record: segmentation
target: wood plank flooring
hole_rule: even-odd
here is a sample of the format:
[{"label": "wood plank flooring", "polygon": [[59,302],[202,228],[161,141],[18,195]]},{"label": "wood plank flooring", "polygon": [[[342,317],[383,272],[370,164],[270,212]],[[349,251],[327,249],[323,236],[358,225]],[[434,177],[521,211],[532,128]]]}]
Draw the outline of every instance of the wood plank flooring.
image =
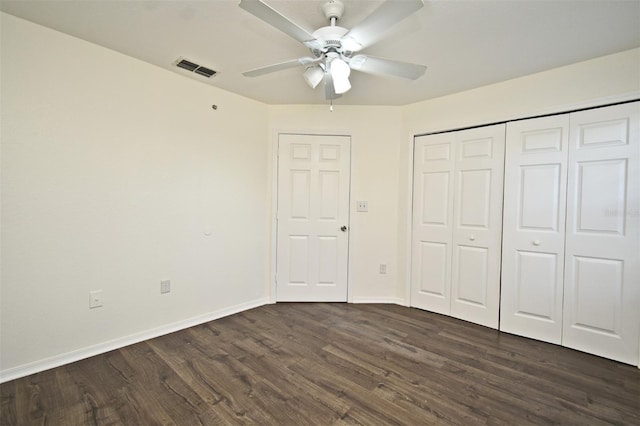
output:
[{"label": "wood plank flooring", "polygon": [[268,305],[0,385],[2,395],[0,418],[1,425],[225,425],[246,424],[269,425],[548,425],[640,425],[640,372],[637,368],[546,343],[534,341],[424,311],[393,305],[361,305],[313,303]]}]

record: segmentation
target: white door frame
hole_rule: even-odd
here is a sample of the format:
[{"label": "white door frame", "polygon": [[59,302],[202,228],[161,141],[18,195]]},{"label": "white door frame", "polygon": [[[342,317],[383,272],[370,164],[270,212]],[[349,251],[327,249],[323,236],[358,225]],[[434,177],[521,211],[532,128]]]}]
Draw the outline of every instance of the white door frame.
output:
[{"label": "white door frame", "polygon": [[[270,256],[269,266],[267,271],[268,295],[268,299],[269,303],[276,303],[276,298],[277,284],[276,280],[277,262],[277,243],[278,239],[277,228],[278,192],[278,171],[279,163],[278,159],[279,137],[282,134],[290,134],[320,136],[346,136],[351,139],[350,148],[350,152],[352,151],[353,139],[351,132],[343,131],[324,131],[284,130],[280,129],[273,132],[270,142],[271,148],[271,167],[269,171],[269,177],[271,181],[271,197],[270,230],[271,234],[270,243]],[[351,233],[353,222],[353,209],[349,208],[349,230],[348,235],[349,241],[348,248],[347,271],[347,302],[352,303],[353,296],[352,293],[352,272],[351,263],[353,246],[351,238]],[[353,175],[350,171],[349,184],[349,207],[351,207],[351,189],[353,185]],[[351,172],[354,157],[350,155],[349,168]]]}]

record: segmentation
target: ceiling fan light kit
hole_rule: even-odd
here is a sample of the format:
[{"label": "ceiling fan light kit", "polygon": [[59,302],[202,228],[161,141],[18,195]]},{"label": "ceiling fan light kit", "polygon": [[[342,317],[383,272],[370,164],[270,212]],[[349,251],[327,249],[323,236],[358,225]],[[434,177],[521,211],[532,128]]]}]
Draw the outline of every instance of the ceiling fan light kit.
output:
[{"label": "ceiling fan light kit", "polygon": [[336,94],[342,94],[347,92],[351,87],[350,82],[348,78],[350,74],[351,69],[347,63],[339,57],[334,57],[336,58],[331,59],[329,63],[331,76],[333,81],[334,90]]},{"label": "ceiling fan light kit", "polygon": [[416,12],[424,6],[423,0],[406,0],[400,1],[388,0],[351,30],[335,25],[344,13],[344,4],[339,0],[329,0],[321,7],[330,25],[318,29],[312,33],[287,18],[261,0],[240,0],[239,6],[256,17],[300,42],[310,50],[312,56],[271,65],[244,72],[244,76],[253,77],[302,65],[306,67],[303,76],[308,85],[314,89],[324,80],[326,98],[331,101],[352,88],[349,79],[351,69],[376,75],[400,77],[414,80],[422,76],[426,70],[426,66],[373,57],[361,54],[353,55],[374,43],[381,34],[410,15]]},{"label": "ceiling fan light kit", "polygon": [[324,79],[325,72],[321,65],[315,65],[307,67],[303,75],[304,79],[309,85],[314,90],[320,82]]}]

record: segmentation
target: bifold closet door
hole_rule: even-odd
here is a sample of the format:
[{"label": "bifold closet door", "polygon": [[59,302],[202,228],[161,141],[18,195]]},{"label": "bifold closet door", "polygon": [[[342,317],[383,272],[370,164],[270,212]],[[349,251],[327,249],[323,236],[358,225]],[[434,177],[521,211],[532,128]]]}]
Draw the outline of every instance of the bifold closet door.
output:
[{"label": "bifold closet door", "polygon": [[431,135],[416,137],[414,149],[414,172],[412,240],[411,301],[412,306],[449,316],[451,303],[451,247],[453,236],[452,220],[453,202],[455,133],[442,133]]},{"label": "bifold closet door", "polygon": [[562,315],[564,267],[567,163],[569,130],[569,114],[508,123],[506,143],[503,236],[501,305],[500,314],[500,330],[553,343],[560,344],[562,336]]},{"label": "bifold closet door", "polygon": [[494,328],[498,327],[502,214],[502,201],[505,125],[496,125],[467,130],[415,137],[411,294],[411,306],[452,316]]},{"label": "bifold closet door", "polygon": [[504,168],[505,125],[501,124],[457,132],[456,151],[452,254],[451,316],[497,329],[499,322],[501,247]]},{"label": "bifold closet door", "polygon": [[571,114],[568,187],[566,249],[565,261],[563,345],[616,360],[637,365],[639,353],[640,301],[640,102],[585,111]]}]

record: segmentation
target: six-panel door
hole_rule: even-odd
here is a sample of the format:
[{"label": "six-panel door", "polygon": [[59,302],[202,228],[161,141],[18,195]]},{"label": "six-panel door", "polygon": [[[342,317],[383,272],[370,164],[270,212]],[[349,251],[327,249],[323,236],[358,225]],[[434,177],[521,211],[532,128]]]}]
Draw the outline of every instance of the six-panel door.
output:
[{"label": "six-panel door", "polygon": [[500,277],[504,158],[505,134],[505,125],[501,124],[457,132],[455,175],[455,194],[454,199],[452,255],[451,316],[494,328],[499,328]]},{"label": "six-panel door", "polygon": [[569,119],[569,114],[519,121],[508,124],[506,144],[501,297],[500,330],[549,342],[560,344],[562,335],[562,306],[563,288],[566,191]]},{"label": "six-panel door", "polygon": [[494,328],[498,328],[500,258],[504,139],[504,124],[462,131],[415,137],[412,260],[411,285],[411,306],[449,315]]},{"label": "six-panel door", "polygon": [[278,301],[347,301],[348,220],[349,212],[350,136],[339,136],[279,134],[278,187],[276,297]]},{"label": "six-panel door", "polygon": [[443,314],[450,314],[451,266],[452,221],[453,202],[455,137],[451,132],[415,138],[414,195],[412,255],[411,296],[411,305],[416,307]]},{"label": "six-panel door", "polygon": [[640,322],[640,102],[572,113],[570,134],[565,272],[564,288],[563,345],[627,363],[638,365]]}]

